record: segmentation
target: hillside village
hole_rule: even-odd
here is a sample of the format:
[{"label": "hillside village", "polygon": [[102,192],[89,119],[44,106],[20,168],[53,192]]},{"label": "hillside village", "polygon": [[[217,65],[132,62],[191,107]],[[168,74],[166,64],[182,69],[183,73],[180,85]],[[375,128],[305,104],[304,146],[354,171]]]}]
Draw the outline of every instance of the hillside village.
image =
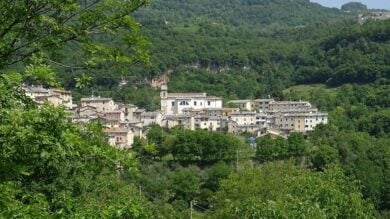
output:
[{"label": "hillside village", "polygon": [[212,131],[221,131],[237,135],[244,133],[250,133],[259,137],[268,134],[276,135],[284,137],[293,132],[305,133],[313,130],[318,124],[328,124],[328,115],[319,111],[308,102],[304,101],[277,101],[273,99],[237,100],[228,101],[230,108],[223,107],[223,101],[220,97],[209,96],[205,93],[169,93],[166,85],[161,86],[160,96],[161,100],[161,110],[149,112],[134,105],[115,102],[110,98],[93,96],[86,98],[81,98],[79,105],[73,104],[71,92],[57,89],[47,89],[40,87],[23,85],[23,89],[28,97],[40,105],[48,101],[55,106],[63,105],[71,114],[72,122],[77,123],[87,123],[93,120],[99,120],[105,127],[104,132],[107,136],[110,144],[119,148],[131,148],[135,137],[144,138],[148,126],[155,124],[168,129],[179,127],[190,130],[201,129]]}]

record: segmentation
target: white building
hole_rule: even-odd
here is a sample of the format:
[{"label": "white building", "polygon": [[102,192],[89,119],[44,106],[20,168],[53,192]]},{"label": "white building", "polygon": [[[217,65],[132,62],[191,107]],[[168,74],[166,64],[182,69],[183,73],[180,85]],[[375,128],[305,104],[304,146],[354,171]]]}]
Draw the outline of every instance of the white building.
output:
[{"label": "white building", "polygon": [[255,125],[256,123],[256,112],[244,111],[242,112],[233,113],[229,116],[229,120],[232,121],[236,122],[237,124],[241,126],[244,125]]},{"label": "white building", "polygon": [[141,117],[141,121],[142,121],[144,126],[148,126],[151,125],[156,124],[161,126],[162,124],[163,116],[161,112],[144,112]]},{"label": "white building", "polygon": [[31,86],[23,85],[22,88],[25,92],[26,96],[30,97],[31,99],[35,100],[35,97],[40,96],[44,96],[49,94],[49,90],[44,88],[41,86]]},{"label": "white building", "polygon": [[227,119],[221,116],[196,116],[195,119],[195,128],[198,129],[202,129],[210,131],[220,131],[225,127],[225,123],[227,120]]},{"label": "white building", "polygon": [[222,108],[222,98],[207,96],[207,93],[168,93],[168,89],[166,85],[162,85],[160,94],[161,100],[161,112],[166,115],[179,114],[183,114],[186,109],[190,108],[194,109],[217,108]]}]

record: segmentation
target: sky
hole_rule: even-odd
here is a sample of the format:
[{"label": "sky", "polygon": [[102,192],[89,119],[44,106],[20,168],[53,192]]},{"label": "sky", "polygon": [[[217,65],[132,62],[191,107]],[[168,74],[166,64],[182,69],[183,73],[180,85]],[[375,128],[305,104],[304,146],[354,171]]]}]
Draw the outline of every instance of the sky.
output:
[{"label": "sky", "polygon": [[368,8],[379,9],[386,9],[390,10],[390,0],[311,0],[311,2],[316,2],[328,7],[335,7],[339,8],[344,4],[352,1],[359,2],[360,2],[368,6]]}]

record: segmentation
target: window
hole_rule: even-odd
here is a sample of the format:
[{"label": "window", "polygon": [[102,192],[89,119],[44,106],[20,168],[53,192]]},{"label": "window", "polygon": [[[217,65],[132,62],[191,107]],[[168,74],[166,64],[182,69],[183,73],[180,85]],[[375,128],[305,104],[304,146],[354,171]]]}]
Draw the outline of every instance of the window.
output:
[{"label": "window", "polygon": [[172,106],[175,106],[175,102],[173,100],[172,102]]},{"label": "window", "polygon": [[209,107],[211,104],[211,102],[209,100],[208,103]]},{"label": "window", "polygon": [[181,101],[179,105],[184,106],[184,105],[188,105],[190,104],[186,101]]},{"label": "window", "polygon": [[194,101],[194,106],[197,106],[197,101]]}]

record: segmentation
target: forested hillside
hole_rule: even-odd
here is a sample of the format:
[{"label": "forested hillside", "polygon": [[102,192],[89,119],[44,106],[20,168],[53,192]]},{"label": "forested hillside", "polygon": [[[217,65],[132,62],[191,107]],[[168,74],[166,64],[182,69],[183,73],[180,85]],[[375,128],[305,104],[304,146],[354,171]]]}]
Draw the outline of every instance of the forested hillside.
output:
[{"label": "forested hillside", "polygon": [[215,0],[211,1],[203,0],[184,1],[176,0],[156,0],[151,2],[150,7],[140,10],[136,13],[136,17],[141,23],[146,24],[158,22],[159,23],[163,22],[175,24],[192,24],[204,21],[235,26],[247,26],[266,27],[270,25],[276,27],[299,26],[318,23],[339,21],[349,16],[336,9],[325,8],[317,4],[310,3],[310,0],[296,0],[292,1],[274,0]]},{"label": "forested hillside", "polygon": [[[151,66],[103,65],[95,66],[91,86],[75,90],[85,95],[94,92],[98,94],[113,96],[120,101],[130,101],[148,109],[158,109],[157,93],[150,88],[153,79],[159,79],[161,75],[170,80],[169,85],[171,91],[204,91],[227,99],[238,98],[257,98],[271,96],[282,99],[281,90],[293,85],[311,83],[325,83],[332,86],[337,86],[348,83],[364,83],[373,82],[380,78],[388,77],[388,49],[389,22],[368,22],[363,25],[357,24],[357,18],[352,15],[336,9],[330,9],[304,1],[232,1],[224,2],[224,7],[217,7],[221,2],[211,1],[201,4],[196,1],[153,1],[150,6],[140,9],[136,16],[142,25],[141,31],[150,40]],[[83,71],[60,69],[62,81],[66,88],[74,89],[76,84],[73,76]],[[288,22],[281,17],[264,16],[282,25],[276,26],[266,21],[263,15],[282,13],[289,17]],[[230,18],[240,19],[240,26],[229,22],[217,22],[218,18]],[[260,16],[255,19],[246,19],[247,10],[253,10]],[[122,87],[122,92],[116,87],[122,79],[128,81],[129,86]],[[79,60],[78,53],[63,57],[66,60]],[[233,10],[238,16],[233,16],[227,12],[233,8],[242,10]],[[121,42],[114,38],[109,40],[115,44]],[[164,17],[171,17],[171,21],[166,21]],[[201,17],[200,14],[204,15],[205,19],[194,19]],[[300,21],[305,25],[297,25]],[[248,84],[244,88],[240,84]],[[314,10],[316,15],[310,15]],[[260,23],[250,23],[256,20]],[[288,13],[293,11],[294,16]]]}]

